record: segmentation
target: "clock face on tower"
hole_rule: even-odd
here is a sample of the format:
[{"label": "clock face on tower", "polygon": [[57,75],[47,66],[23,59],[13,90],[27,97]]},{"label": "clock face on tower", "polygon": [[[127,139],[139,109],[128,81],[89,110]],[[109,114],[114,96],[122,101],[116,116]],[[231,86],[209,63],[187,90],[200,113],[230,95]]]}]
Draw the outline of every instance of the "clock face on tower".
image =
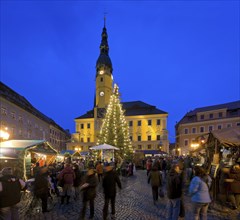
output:
[{"label": "clock face on tower", "polygon": [[102,91],[98,94],[100,94],[100,96],[104,96],[104,92]]},{"label": "clock face on tower", "polygon": [[101,75],[105,74],[104,73],[104,71],[102,70],[98,73]]}]

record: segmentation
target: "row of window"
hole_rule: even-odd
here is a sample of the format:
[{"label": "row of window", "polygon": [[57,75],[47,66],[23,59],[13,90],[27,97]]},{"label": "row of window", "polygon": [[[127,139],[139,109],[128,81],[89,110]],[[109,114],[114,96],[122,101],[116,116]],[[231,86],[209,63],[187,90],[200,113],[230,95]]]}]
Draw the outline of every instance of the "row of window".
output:
[{"label": "row of window", "polygon": [[[214,114],[212,113],[211,112],[208,116],[208,119],[212,119],[214,118]],[[204,117],[207,116],[203,114],[201,115],[200,116],[201,121],[202,120],[207,119],[207,118]],[[218,118],[222,118],[223,116],[223,112],[219,112],[218,114]]]},{"label": "row of window", "polygon": [[[87,128],[90,129],[91,128],[91,124],[89,123],[87,123]],[[84,129],[84,124],[80,124],[80,129]]]},{"label": "row of window", "polygon": [[[140,136],[137,136],[137,141],[142,141],[142,136],[138,135]],[[148,141],[151,141],[152,140],[152,136],[150,135],[148,135],[147,138]],[[156,137],[157,138],[155,139],[160,141],[161,139],[161,135],[157,135]],[[133,141],[133,137],[131,136],[130,135],[130,140]]]},{"label": "row of window", "polygon": [[[161,125],[161,120],[159,119],[156,120],[156,125]],[[141,126],[142,125],[142,121],[140,120],[137,121],[137,126]],[[149,127],[150,126],[152,125],[152,120],[148,120],[147,122]],[[133,121],[129,121],[129,127],[132,127],[133,125]]]},{"label": "row of window", "polygon": [[[152,141],[152,136],[150,135],[148,136],[147,137],[147,141]],[[137,141],[142,141],[142,136],[137,136]],[[160,141],[161,139],[161,135],[157,135],[156,137],[157,138],[155,139]],[[133,141],[133,137],[131,136],[129,137],[131,141]],[[84,138],[81,138],[80,141],[83,142],[84,142]],[[87,142],[90,142],[90,138],[87,138]]]},{"label": "row of window", "polygon": [[[159,119],[156,120],[156,125],[161,125],[161,120]],[[140,120],[137,121],[137,126],[141,126],[142,125],[142,121]],[[151,126],[152,124],[152,120],[148,120],[148,126]],[[129,121],[129,127],[132,127],[133,125],[133,121]],[[89,123],[87,123],[87,128],[90,129],[91,128],[91,124]],[[84,129],[84,124],[80,124],[80,129]]]},{"label": "row of window", "polygon": [[[201,126],[199,129],[199,131],[200,133],[213,131],[216,128],[213,125],[209,125],[208,128],[208,130],[205,130],[205,126]],[[197,128],[194,127],[190,129],[189,128],[185,128],[184,130],[184,134],[190,134],[190,130],[192,134],[198,133],[197,132]],[[221,130],[223,127],[223,125],[217,125],[216,127],[217,130]],[[233,124],[229,123],[227,124],[226,125],[227,129],[228,128],[232,127],[232,125]],[[236,123],[237,126],[240,126],[240,123]]]},{"label": "row of window", "polygon": [[[150,144],[146,146],[148,150],[151,150],[152,149],[152,145]],[[137,148],[138,150],[142,150],[143,148],[143,146],[142,145],[138,145]]]}]

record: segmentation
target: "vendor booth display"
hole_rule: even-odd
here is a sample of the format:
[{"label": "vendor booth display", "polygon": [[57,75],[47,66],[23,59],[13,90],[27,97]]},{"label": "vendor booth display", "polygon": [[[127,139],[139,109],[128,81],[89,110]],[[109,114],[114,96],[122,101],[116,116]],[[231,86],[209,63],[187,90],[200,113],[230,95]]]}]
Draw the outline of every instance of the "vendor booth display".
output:
[{"label": "vendor booth display", "polygon": [[[10,141],[5,141],[0,143],[0,158],[9,157],[14,161],[11,165],[15,171],[18,176],[24,178],[25,180],[31,177],[31,166],[37,162],[39,163],[40,167],[54,162],[57,155],[57,152],[47,141],[43,140],[8,140]],[[7,166],[6,162],[3,163],[5,164],[1,164],[3,166]],[[1,160],[0,161],[2,163]]]},{"label": "vendor booth display", "polygon": [[[213,195],[213,199],[216,200],[217,196],[221,192],[220,188],[222,176],[226,170],[228,170],[238,161],[234,161],[239,158],[240,154],[240,129],[234,128],[227,128],[225,129],[217,130],[209,132],[208,139],[206,145],[206,149],[211,163],[210,167],[210,171],[209,173],[213,180],[213,190],[212,188]],[[227,188],[225,193],[227,196],[229,186],[225,185],[233,180],[227,178],[223,180],[226,188]]]},{"label": "vendor booth display", "polygon": [[91,150],[96,150],[101,152],[101,159],[104,160],[106,158],[111,159],[111,157],[114,161],[114,152],[115,150],[119,150],[120,149],[116,147],[105,143],[104,144],[95,146],[88,148]]}]

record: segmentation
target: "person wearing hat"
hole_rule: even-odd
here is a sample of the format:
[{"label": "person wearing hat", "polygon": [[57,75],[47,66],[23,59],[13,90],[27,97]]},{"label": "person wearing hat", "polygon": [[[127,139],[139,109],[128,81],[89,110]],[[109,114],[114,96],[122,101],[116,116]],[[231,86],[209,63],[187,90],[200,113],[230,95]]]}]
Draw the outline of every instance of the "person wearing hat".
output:
[{"label": "person wearing hat", "polygon": [[122,188],[121,183],[119,177],[116,172],[113,168],[113,167],[109,165],[105,167],[105,171],[102,184],[104,191],[104,199],[103,216],[103,220],[106,220],[108,215],[108,211],[109,201],[111,201],[111,218],[114,219],[115,219],[115,206],[116,190],[116,186],[117,184],[120,190]]},{"label": "person wearing hat", "polygon": [[13,175],[13,172],[11,167],[6,167],[1,170],[0,181],[0,219],[12,219],[17,220],[19,219],[18,208],[17,204],[20,202],[21,198],[21,190],[24,190],[26,186],[25,182],[21,179],[20,179]]},{"label": "person wearing hat", "polygon": [[94,202],[96,195],[97,178],[95,174],[95,170],[91,168],[87,171],[85,182],[80,188],[83,192],[83,206],[81,211],[80,218],[81,219],[83,220],[85,217],[87,205],[87,204],[89,200],[90,210],[90,214],[89,219],[93,219],[94,215]]}]

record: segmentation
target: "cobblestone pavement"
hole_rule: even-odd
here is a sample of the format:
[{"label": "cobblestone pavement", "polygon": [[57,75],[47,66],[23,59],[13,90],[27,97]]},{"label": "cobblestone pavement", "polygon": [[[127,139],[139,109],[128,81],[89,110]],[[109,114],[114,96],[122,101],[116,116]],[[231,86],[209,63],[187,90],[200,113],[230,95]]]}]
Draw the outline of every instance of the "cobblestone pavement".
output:
[{"label": "cobblestone pavement", "polygon": [[[121,177],[122,185],[122,190],[118,192],[116,199],[116,219],[121,220],[165,220],[167,216],[167,206],[166,208],[167,201],[166,197],[158,201],[156,205],[153,204],[151,188],[147,181],[146,171],[138,169],[134,176],[128,177]],[[50,212],[43,214],[41,212],[40,203],[38,202],[30,207],[30,195],[25,195],[25,199],[20,203],[20,220],[78,220],[82,205],[81,198],[77,201],[71,200],[70,204],[60,205],[60,198],[55,197],[52,202],[49,203]],[[240,214],[238,210],[230,210],[227,212],[222,212],[221,205],[213,204],[209,210],[208,215],[208,220],[240,220]],[[97,189],[98,193],[95,202],[95,213],[94,220],[102,220],[103,194],[101,185],[99,184]],[[186,214],[184,219],[188,220],[192,220],[193,216],[191,212],[191,202],[190,197],[186,194],[184,196],[185,210]],[[89,215],[89,211],[87,208],[86,219]]]}]

